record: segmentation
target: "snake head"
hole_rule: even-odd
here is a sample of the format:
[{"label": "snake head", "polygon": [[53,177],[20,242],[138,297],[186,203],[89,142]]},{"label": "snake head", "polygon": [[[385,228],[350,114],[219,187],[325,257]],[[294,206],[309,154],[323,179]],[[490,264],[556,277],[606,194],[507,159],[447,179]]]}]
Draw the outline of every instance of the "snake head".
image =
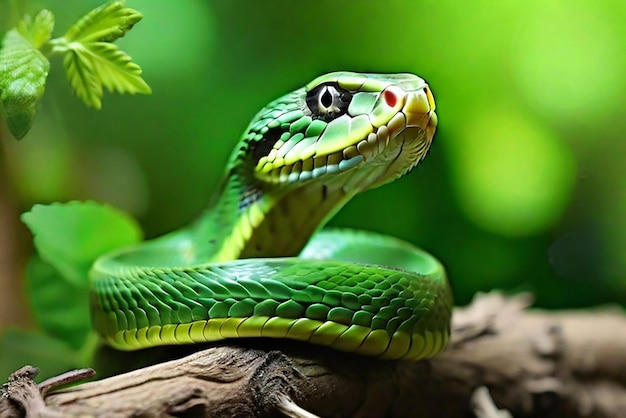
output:
[{"label": "snake head", "polygon": [[[257,114],[244,135],[245,151],[254,169],[254,176],[263,183],[286,185],[296,185],[323,178],[326,183],[334,177],[340,177],[342,187],[356,187],[357,191],[378,186],[391,181],[410,171],[428,152],[437,124],[434,99],[426,81],[412,74],[365,74],[345,72],[334,72],[317,78],[304,87],[274,101]],[[350,175],[339,175],[348,171]]]}]

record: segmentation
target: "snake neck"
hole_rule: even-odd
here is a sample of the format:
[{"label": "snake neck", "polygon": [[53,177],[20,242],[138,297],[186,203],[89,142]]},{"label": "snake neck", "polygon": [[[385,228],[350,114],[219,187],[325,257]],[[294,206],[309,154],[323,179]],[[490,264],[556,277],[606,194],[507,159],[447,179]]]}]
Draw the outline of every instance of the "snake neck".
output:
[{"label": "snake neck", "polygon": [[233,172],[226,179],[218,191],[215,202],[196,223],[192,228],[198,250],[197,257],[203,261],[222,261],[242,258],[295,256],[300,252],[311,236],[319,228],[356,193],[335,181],[311,183],[301,187],[295,187],[284,190],[272,185],[254,183],[246,173]]}]

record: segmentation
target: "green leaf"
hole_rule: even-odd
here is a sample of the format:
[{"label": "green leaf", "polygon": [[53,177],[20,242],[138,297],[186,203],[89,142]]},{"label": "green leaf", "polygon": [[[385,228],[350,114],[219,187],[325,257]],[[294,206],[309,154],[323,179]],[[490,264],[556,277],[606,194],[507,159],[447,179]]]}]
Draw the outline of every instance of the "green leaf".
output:
[{"label": "green leaf", "polygon": [[95,68],[102,83],[109,91],[113,92],[133,94],[137,93],[150,94],[151,90],[147,84],[140,76],[142,72],[141,68],[130,60],[132,58],[112,44],[100,42],[89,44],[89,52],[95,65]]},{"label": "green leaf", "polygon": [[37,14],[33,21],[29,15],[27,15],[20,21],[16,27],[16,29],[20,34],[25,39],[35,48],[39,48],[50,39],[52,31],[54,27],[54,15],[49,11],[44,9]]},{"label": "green leaf", "polygon": [[132,62],[130,57],[111,43],[126,33],[136,23],[142,19],[142,14],[132,9],[124,7],[121,2],[113,2],[94,9],[72,26],[63,37],[49,41],[53,52],[65,53],[64,64],[69,82],[77,94],[87,106],[100,109],[104,85],[111,92],[134,94],[151,94],[151,89],[141,77],[141,68]]},{"label": "green leaf", "polygon": [[74,49],[69,50],[64,58],[64,65],[69,82],[77,95],[86,105],[97,109],[101,109],[102,89],[102,84],[94,67],[92,62],[87,58],[87,54],[81,52],[82,48],[79,43]]},{"label": "green leaf", "polygon": [[60,273],[49,264],[44,262],[38,256],[32,256],[27,266],[27,293],[30,299],[32,312],[38,324],[48,335],[58,338],[77,350],[84,346],[91,331],[91,326],[89,304],[89,290],[87,282],[79,284],[63,279]]},{"label": "green leaf", "polygon": [[5,331],[0,337],[0,376],[5,377],[19,368],[28,364],[38,367],[41,371],[38,379],[42,380],[76,368],[83,367],[79,353],[75,351],[59,340],[36,332],[10,329]]},{"label": "green leaf", "polygon": [[56,203],[49,205],[35,205],[30,212],[22,214],[22,219],[34,234],[35,245],[42,259],[59,271],[63,278],[82,287],[87,283],[89,270],[93,262],[101,255],[114,249],[141,241],[141,230],[134,220],[120,211],[111,207],[91,202],[70,202],[65,204]]},{"label": "green leaf", "polygon": [[91,11],[83,17],[67,31],[64,37],[70,43],[75,41],[83,43],[98,42],[111,42],[121,37],[144,17],[138,11],[124,7],[121,2],[113,2],[101,6]]},{"label": "green leaf", "polygon": [[[32,126],[37,110],[38,103],[43,95],[50,65],[48,59],[15,29],[6,32],[0,52],[0,107],[1,115],[5,119],[12,134],[18,139],[23,138]],[[31,25],[30,37],[38,42],[42,39],[45,27]]]},{"label": "green leaf", "polygon": [[85,45],[78,43],[70,44],[71,48],[64,59],[64,63],[69,81],[79,97],[88,105],[97,109],[101,108],[102,86],[113,92],[132,94],[138,93],[151,94],[151,89],[141,77],[141,68],[130,60],[129,56],[112,44],[104,42],[93,42]]}]

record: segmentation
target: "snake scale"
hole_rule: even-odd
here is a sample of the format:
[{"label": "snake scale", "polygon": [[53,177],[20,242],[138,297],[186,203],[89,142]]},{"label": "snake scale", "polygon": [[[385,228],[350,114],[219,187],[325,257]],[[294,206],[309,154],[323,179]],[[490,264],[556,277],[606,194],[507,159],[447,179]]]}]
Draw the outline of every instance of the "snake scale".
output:
[{"label": "snake scale", "polygon": [[223,181],[208,209],[187,227],[98,258],[90,273],[91,310],[94,327],[107,343],[118,349],[131,350],[160,345],[197,343],[233,338],[262,337],[298,340],[355,353],[389,359],[415,360],[435,355],[447,345],[453,298],[442,266],[433,256],[401,240],[369,232],[319,229],[357,193],[391,182],[413,169],[429,150],[437,123],[434,99],[427,82],[412,74],[368,74],[337,72],[315,78],[311,83],[267,104],[252,120],[229,159]]}]

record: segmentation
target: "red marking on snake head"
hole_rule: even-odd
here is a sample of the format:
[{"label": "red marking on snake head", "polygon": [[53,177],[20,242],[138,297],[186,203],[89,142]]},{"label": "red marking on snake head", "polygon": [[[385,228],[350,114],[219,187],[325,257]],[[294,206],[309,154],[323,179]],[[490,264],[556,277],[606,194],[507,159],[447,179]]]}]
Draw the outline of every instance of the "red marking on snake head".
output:
[{"label": "red marking on snake head", "polygon": [[398,98],[397,97],[392,91],[387,90],[383,93],[385,101],[389,107],[394,107],[397,103]]}]

